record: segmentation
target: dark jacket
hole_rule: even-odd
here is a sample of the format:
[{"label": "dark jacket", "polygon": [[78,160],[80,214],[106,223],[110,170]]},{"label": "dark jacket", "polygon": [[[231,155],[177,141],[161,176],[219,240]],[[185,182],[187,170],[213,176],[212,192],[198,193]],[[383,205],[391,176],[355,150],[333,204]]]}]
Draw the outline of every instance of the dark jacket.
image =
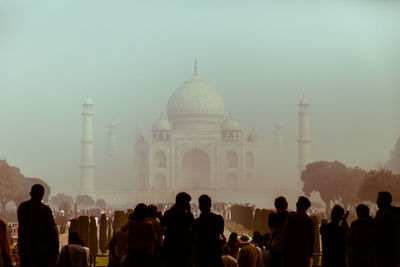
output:
[{"label": "dark jacket", "polygon": [[324,267],[345,267],[345,240],[347,232],[349,227],[348,228],[347,222],[341,225],[338,223],[331,222],[328,224],[322,224],[320,228],[320,233],[322,241],[322,248],[323,256],[322,261]]},{"label": "dark jacket", "polygon": [[356,220],[352,223],[348,232],[346,236],[346,254],[348,258],[350,267],[355,266],[361,266],[366,267],[371,266],[375,266],[376,258],[376,224],[372,218],[362,218]]},{"label": "dark jacket", "polygon": [[18,245],[21,264],[29,262],[41,264],[46,267],[48,263],[56,260],[59,252],[59,243],[58,234],[52,213],[49,207],[39,201],[30,199],[31,200],[21,203],[18,209]]},{"label": "dark jacket", "polygon": [[283,259],[282,266],[287,267],[308,267],[311,258],[313,254],[314,240],[315,233],[314,224],[306,213],[299,212],[295,212],[288,215],[284,228],[283,244],[282,259]]}]

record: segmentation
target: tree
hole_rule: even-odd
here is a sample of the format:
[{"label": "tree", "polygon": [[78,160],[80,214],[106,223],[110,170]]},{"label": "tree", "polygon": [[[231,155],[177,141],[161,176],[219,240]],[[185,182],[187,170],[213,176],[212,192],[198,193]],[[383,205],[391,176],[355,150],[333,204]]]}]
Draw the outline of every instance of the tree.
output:
[{"label": "tree", "polygon": [[26,177],[21,173],[19,168],[10,165],[4,160],[0,160],[0,203],[4,212],[6,206],[10,201],[14,201],[15,205],[18,206],[22,202],[27,200],[30,198],[29,194],[31,187],[35,184],[41,184],[45,189],[45,193],[43,198],[43,202],[47,202],[51,190],[48,184],[42,180],[38,178],[30,178]]},{"label": "tree", "polygon": [[71,210],[71,203],[67,202],[66,203],[65,201],[61,203],[58,208],[60,212],[62,210],[63,210],[66,217],[70,212]]},{"label": "tree", "polygon": [[400,175],[395,175],[389,170],[382,169],[378,170],[373,170],[369,172],[362,182],[358,190],[358,195],[361,200],[374,202],[376,201],[378,192],[383,191],[387,191],[391,193],[394,203],[400,203]]},{"label": "tree", "polygon": [[307,165],[306,169],[302,171],[301,178],[304,184],[303,189],[304,193],[308,196],[313,192],[319,192],[321,199],[324,201],[326,209],[326,213],[329,214],[331,209],[331,202],[335,202],[342,201],[345,208],[356,203],[357,199],[356,190],[353,188],[357,188],[366,173],[361,168],[351,168],[347,167],[342,163],[337,161],[333,162],[319,161]]},{"label": "tree", "polygon": [[391,151],[391,156],[390,160],[386,163],[386,167],[393,172],[397,174],[400,174],[400,138],[398,138],[394,150]]},{"label": "tree", "polygon": [[50,203],[57,207],[60,211],[60,207],[62,203],[67,203],[71,206],[73,204],[73,200],[72,196],[67,195],[62,193],[60,193],[55,196],[52,196],[50,199]]},{"label": "tree", "polygon": [[81,206],[92,206],[96,203],[95,202],[89,195],[78,195],[76,198],[76,203]]},{"label": "tree", "polygon": [[106,214],[101,214],[100,221],[99,241],[99,247],[102,253],[105,254],[107,250],[107,240],[108,242],[107,235],[107,219]]},{"label": "tree", "polygon": [[1,160],[0,163],[0,202],[3,213],[6,209],[6,205],[14,199],[23,189],[23,185],[22,178],[23,176],[18,168],[10,166],[5,160]]},{"label": "tree", "polygon": [[106,201],[103,199],[98,199],[96,202],[96,207],[99,208],[104,209],[107,205]]},{"label": "tree", "polygon": [[89,243],[90,255],[93,256],[97,255],[98,253],[98,244],[97,227],[95,217],[91,216],[90,218],[89,237]]}]

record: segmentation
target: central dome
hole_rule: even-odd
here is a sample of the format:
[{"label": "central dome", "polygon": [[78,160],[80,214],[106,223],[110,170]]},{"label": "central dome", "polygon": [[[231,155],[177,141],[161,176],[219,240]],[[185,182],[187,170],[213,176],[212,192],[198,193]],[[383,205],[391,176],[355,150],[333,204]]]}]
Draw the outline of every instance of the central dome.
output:
[{"label": "central dome", "polygon": [[190,79],[186,81],[170,96],[167,108],[169,120],[173,120],[173,127],[175,122],[194,122],[198,121],[207,122],[221,122],[224,117],[224,101],[217,91],[206,81],[202,79],[195,73]]}]

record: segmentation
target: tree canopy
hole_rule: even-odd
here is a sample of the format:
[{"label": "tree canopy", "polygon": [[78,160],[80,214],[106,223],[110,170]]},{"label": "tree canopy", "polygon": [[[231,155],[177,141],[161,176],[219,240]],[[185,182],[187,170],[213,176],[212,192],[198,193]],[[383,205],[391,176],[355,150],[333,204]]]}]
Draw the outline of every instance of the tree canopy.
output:
[{"label": "tree canopy", "polygon": [[81,206],[91,206],[95,205],[95,200],[94,202],[93,198],[86,194],[84,195],[78,195],[76,198],[76,203]]},{"label": "tree canopy", "polygon": [[59,209],[60,209],[60,207],[64,202],[64,205],[68,204],[70,206],[72,205],[74,201],[72,196],[67,195],[62,193],[60,193],[55,196],[52,196],[50,199],[50,203],[54,205]]},{"label": "tree canopy", "polygon": [[301,178],[304,184],[303,185],[303,190],[306,195],[309,195],[313,192],[319,192],[321,199],[325,202],[326,212],[329,213],[331,206],[331,202],[337,202],[341,201],[345,208],[351,208],[357,201],[357,192],[353,189],[358,187],[365,175],[365,171],[359,168],[351,168],[338,161],[331,162],[325,161],[318,161],[307,165],[306,169],[302,171]]},{"label": "tree canopy", "polygon": [[13,201],[17,207],[21,202],[28,200],[30,198],[29,194],[31,187],[35,184],[40,184],[44,186],[45,190],[45,194],[43,198],[43,202],[47,202],[50,192],[50,188],[47,183],[42,180],[38,178],[32,178],[26,177],[21,173],[19,168],[9,165],[6,160],[0,160],[0,202],[3,212],[6,208],[6,206],[9,202]]},{"label": "tree canopy", "polygon": [[393,172],[397,174],[400,174],[400,138],[398,138],[395,147],[391,152],[391,156],[390,160],[386,163],[386,167]]},{"label": "tree canopy", "polygon": [[377,171],[376,170],[370,171],[360,185],[358,192],[358,196],[361,200],[374,202],[376,201],[378,192],[383,191],[387,191],[391,193],[394,203],[400,203],[400,175],[393,174],[390,170],[381,169]]},{"label": "tree canopy", "polygon": [[106,201],[103,199],[98,199],[96,202],[96,207],[99,208],[105,208],[107,205]]}]

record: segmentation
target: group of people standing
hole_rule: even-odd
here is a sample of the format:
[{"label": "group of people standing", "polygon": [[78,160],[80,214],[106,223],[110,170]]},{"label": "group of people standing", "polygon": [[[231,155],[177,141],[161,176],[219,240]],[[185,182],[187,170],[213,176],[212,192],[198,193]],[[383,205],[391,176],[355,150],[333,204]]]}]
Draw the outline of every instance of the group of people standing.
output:
[{"label": "group of people standing", "polygon": [[[316,227],[306,211],[312,206],[307,197],[298,197],[295,212],[288,212],[288,202],[283,196],[275,199],[276,212],[269,215],[268,222],[271,232],[263,236],[255,233],[252,238],[245,234],[231,233],[227,241],[224,235],[224,220],[222,216],[211,211],[211,198],[204,194],[198,199],[200,214],[198,218],[194,218],[190,206],[191,197],[188,193],[184,192],[177,194],[174,205],[162,215],[157,212],[157,206],[139,203],[129,218],[128,222],[115,232],[109,243],[109,267],[223,267],[312,267]],[[400,209],[391,205],[392,198],[389,192],[379,192],[377,200],[378,210],[374,218],[369,215],[369,208],[365,205],[361,204],[356,207],[357,218],[349,227],[346,221],[348,214],[342,207],[334,205],[331,215],[331,222],[322,224],[320,228],[323,255],[322,267],[400,267]],[[59,251],[58,232],[50,208],[41,202],[45,189],[40,185],[34,185],[31,190],[31,199],[18,206],[18,247],[21,267],[87,267],[87,251],[76,232],[69,233],[69,244]],[[12,266],[4,222],[0,221],[0,267]]]}]

